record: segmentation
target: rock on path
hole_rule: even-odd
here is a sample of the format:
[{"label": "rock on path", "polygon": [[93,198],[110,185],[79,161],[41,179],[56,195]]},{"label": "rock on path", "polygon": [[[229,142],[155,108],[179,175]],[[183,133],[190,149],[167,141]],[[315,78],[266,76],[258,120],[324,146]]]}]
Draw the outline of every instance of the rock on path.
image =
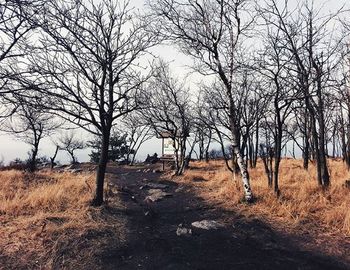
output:
[{"label": "rock on path", "polygon": [[169,197],[173,195],[170,193],[164,192],[163,190],[159,189],[150,189],[148,192],[149,195],[145,198],[145,202],[146,201],[156,202],[166,197]]},{"label": "rock on path", "polygon": [[193,227],[205,230],[216,230],[224,227],[224,225],[214,220],[203,220],[201,221],[196,221],[191,224]]}]

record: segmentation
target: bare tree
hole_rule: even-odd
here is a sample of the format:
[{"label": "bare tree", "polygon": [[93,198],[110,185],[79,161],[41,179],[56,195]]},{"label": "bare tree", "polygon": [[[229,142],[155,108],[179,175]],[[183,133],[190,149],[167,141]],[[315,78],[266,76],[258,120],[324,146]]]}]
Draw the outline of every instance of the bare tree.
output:
[{"label": "bare tree", "polygon": [[190,133],[191,121],[190,108],[189,91],[185,86],[184,82],[180,82],[171,75],[169,67],[164,61],[160,61],[153,78],[148,86],[150,90],[147,96],[145,96],[145,107],[143,110],[143,114],[146,118],[149,124],[155,131],[158,134],[166,133],[172,140],[175,151],[175,175],[181,175],[185,170],[186,143]]},{"label": "bare tree", "polygon": [[31,63],[29,67],[30,73],[22,80],[22,84],[35,84],[37,97],[41,102],[54,113],[88,131],[102,137],[102,145],[96,178],[96,188],[92,205],[97,206],[103,204],[103,191],[105,174],[108,158],[108,151],[111,129],[116,120],[138,107],[137,96],[146,78],[145,70],[140,67],[140,57],[144,55],[147,49],[156,43],[156,37],[144,31],[147,22],[134,13],[128,1],[109,1],[93,2],[56,0],[58,1],[47,1],[36,23],[41,26],[42,34],[39,44],[32,48],[33,53],[28,59]]},{"label": "bare tree", "polygon": [[[326,187],[330,185],[330,180],[326,158],[326,138],[325,99],[331,89],[330,84],[330,76],[339,62],[340,58],[338,57],[343,37],[332,36],[329,31],[329,27],[333,24],[338,13],[322,16],[321,10],[317,8],[313,1],[302,3],[295,11],[290,11],[288,1],[281,7],[276,0],[268,0],[263,12],[268,23],[274,27],[276,31],[280,31],[281,38],[285,43],[284,45],[290,53],[294,66],[293,70],[296,83],[304,101],[304,107],[305,125],[310,124],[313,150],[317,166],[317,176],[318,182],[321,186]],[[306,142],[308,144],[308,135],[305,134]],[[308,158],[308,152],[304,152],[307,154],[305,159]]]},{"label": "bare tree", "polygon": [[201,160],[209,161],[209,149],[212,142],[214,129],[213,130],[209,115],[209,110],[207,102],[204,100],[205,94],[202,89],[198,96],[197,101],[194,108],[194,118],[195,131],[194,131],[197,135],[197,140],[199,150],[198,159]]},{"label": "bare tree", "polygon": [[39,146],[42,139],[53,134],[57,128],[61,125],[53,116],[46,111],[39,107],[37,107],[30,103],[29,101],[22,98],[17,98],[17,104],[18,108],[12,116],[7,119],[3,126],[3,131],[7,132],[14,135],[18,139],[23,141],[31,146],[31,149],[29,153],[29,161],[28,163],[30,172],[34,172],[36,169],[36,164],[39,150]]},{"label": "bare tree", "polygon": [[156,25],[157,31],[164,35],[167,39],[176,42],[184,53],[193,57],[196,61],[196,70],[203,74],[214,74],[221,82],[224,88],[222,90],[228,102],[231,138],[234,153],[237,158],[237,162],[241,172],[246,201],[252,201],[253,197],[249,181],[249,176],[240,147],[239,141],[240,135],[239,122],[236,105],[234,99],[234,89],[233,82],[238,67],[237,58],[238,49],[242,43],[241,39],[254,22],[254,16],[248,11],[249,7],[250,1],[246,0],[229,1],[225,0],[220,0],[216,1],[210,0],[192,1],[156,0],[149,4],[159,19],[159,24]]},{"label": "bare tree", "polygon": [[[259,71],[265,84],[265,98],[269,100],[264,121],[265,143],[260,145],[260,155],[263,160],[268,179],[269,187],[273,188],[277,196],[279,195],[279,169],[282,156],[283,139],[287,137],[287,119],[292,113],[292,105],[294,101],[300,99],[301,94],[294,90],[296,86],[293,80],[290,79],[292,74],[290,72],[291,67],[289,63],[292,61],[285,45],[285,40],[282,39],[280,30],[270,26],[267,21],[265,35],[263,38],[265,47],[266,48],[262,51],[260,60],[258,61]],[[273,143],[271,143],[268,133],[272,135]]]},{"label": "bare tree", "polygon": [[13,82],[20,71],[18,65],[19,60],[27,53],[25,45],[26,40],[34,27],[34,25],[29,23],[29,18],[33,17],[32,11],[34,7],[38,7],[40,5],[40,1],[32,0],[25,1],[11,0],[1,1],[0,8],[0,98],[2,103],[0,106],[0,116],[5,118],[13,113],[16,108],[16,103],[12,102],[12,94],[20,89],[14,86]]},{"label": "bare tree", "polygon": [[126,158],[128,164],[133,165],[135,161],[136,156],[140,148],[145,142],[149,140],[154,136],[154,132],[152,132],[151,126],[146,123],[143,119],[142,112],[138,111],[134,111],[123,118],[121,122],[123,128],[118,128],[127,134],[128,152]]},{"label": "bare tree", "polygon": [[61,136],[58,139],[58,146],[56,149],[56,151],[58,147],[58,149],[66,151],[69,155],[71,159],[71,163],[74,164],[78,162],[74,152],[77,150],[81,150],[85,148],[85,144],[82,140],[77,138],[76,133],[72,131],[69,132],[65,133]]},{"label": "bare tree", "polygon": [[3,83],[0,90],[4,90],[4,86],[6,85],[6,80],[8,77],[8,70],[3,66],[9,63],[3,63],[7,60],[23,56],[25,52],[24,52],[17,46],[20,41],[26,38],[26,35],[35,27],[27,21],[29,16],[28,9],[32,9],[33,7],[39,3],[39,1],[25,1],[11,0],[7,0],[2,2],[0,6],[0,47],[1,79]]}]

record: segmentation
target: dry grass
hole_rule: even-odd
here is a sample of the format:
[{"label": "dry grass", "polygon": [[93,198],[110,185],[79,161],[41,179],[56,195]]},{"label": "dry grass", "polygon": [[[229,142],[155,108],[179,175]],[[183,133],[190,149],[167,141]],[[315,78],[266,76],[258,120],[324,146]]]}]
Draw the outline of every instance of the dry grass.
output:
[{"label": "dry grass", "polygon": [[[0,175],[0,266],[6,269],[79,269],[98,268],[100,253],[113,243],[114,245],[122,243],[125,233],[125,221],[118,216],[111,215],[107,207],[96,209],[89,207],[91,198],[91,186],[93,186],[94,174],[86,173],[76,175],[69,173],[40,172],[33,175],[17,171],[2,171]],[[110,207],[121,207],[116,200],[110,203]]]},{"label": "dry grass", "polygon": [[[243,191],[239,177],[233,178],[229,171],[227,171],[222,161],[212,161],[208,164],[201,162],[193,163],[193,169],[187,171],[180,181],[194,187],[195,192],[209,202],[218,204],[224,208],[234,210],[247,217],[260,218],[271,224],[271,226],[288,229],[295,232],[309,231],[316,232],[320,235],[337,235],[341,238],[350,237],[350,190],[344,186],[345,180],[350,179],[350,173],[341,161],[328,161],[331,175],[331,187],[326,192],[318,187],[316,179],[316,168],[312,165],[308,172],[302,169],[302,161],[287,159],[282,161],[280,173],[280,181],[281,197],[277,198],[267,186],[267,181],[262,163],[259,162],[257,168],[250,171],[252,189],[258,200],[254,205],[247,205],[241,202]],[[203,181],[193,181],[202,177]]]}]

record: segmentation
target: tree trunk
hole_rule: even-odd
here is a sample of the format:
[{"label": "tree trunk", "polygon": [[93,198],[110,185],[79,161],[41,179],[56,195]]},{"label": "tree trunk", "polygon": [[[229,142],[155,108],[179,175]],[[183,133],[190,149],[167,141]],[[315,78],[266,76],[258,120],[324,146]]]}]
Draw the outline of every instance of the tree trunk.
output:
[{"label": "tree trunk", "polygon": [[278,198],[279,194],[280,196],[279,183],[279,169],[281,160],[282,144],[282,132],[283,132],[281,123],[278,123],[278,127],[275,145],[274,162],[274,169],[273,184],[274,192]]},{"label": "tree trunk", "polygon": [[[327,157],[326,147],[325,132],[324,107],[324,105],[322,95],[322,83],[321,79],[322,73],[320,68],[314,62],[314,68],[316,69],[317,73],[317,97],[318,101],[317,112],[319,128],[319,132],[318,136],[319,140],[319,153],[318,163],[320,167],[318,169],[320,172],[320,177],[321,185],[326,188],[330,185],[330,177],[327,164],[327,160],[326,155]],[[315,128],[315,123],[314,126]]]},{"label": "tree trunk", "polygon": [[33,147],[29,163],[29,170],[30,172],[34,172],[36,169],[36,162],[38,151],[39,145],[37,142]]},{"label": "tree trunk", "polygon": [[72,164],[76,164],[77,163],[76,159],[74,155],[74,152],[72,151],[68,153],[70,154],[72,160]]},{"label": "tree trunk", "polygon": [[208,162],[209,162],[209,150],[211,142],[212,136],[212,132],[210,128],[208,138],[208,142],[205,148],[205,161]]},{"label": "tree trunk", "polygon": [[[184,136],[181,140],[181,160],[180,175],[182,175],[187,167],[186,168],[187,163],[186,154],[186,148],[187,136]],[[192,151],[190,151],[189,156],[189,160],[191,157]],[[188,163],[189,165],[189,161],[188,159]]]},{"label": "tree trunk", "polygon": [[255,148],[253,164],[253,168],[256,168],[258,156],[259,146],[259,119],[256,120],[256,125],[255,142]]},{"label": "tree trunk", "polygon": [[253,158],[254,148],[251,134],[248,139],[248,150],[249,156],[248,154],[249,160],[249,164],[250,168],[253,168]]},{"label": "tree trunk", "polygon": [[260,149],[261,153],[260,157],[261,157],[264,167],[266,176],[267,176],[268,183],[268,187],[271,188],[272,188],[273,179],[272,178],[272,166],[271,156],[269,155],[269,151],[270,151],[269,147],[266,147],[266,149],[264,149],[263,145],[260,145]]},{"label": "tree trunk", "polygon": [[309,166],[309,151],[310,147],[308,135],[308,116],[307,109],[305,110],[304,125],[304,139],[303,137],[304,142],[303,157],[303,168],[306,170],[308,170]]},{"label": "tree trunk", "polygon": [[97,170],[96,179],[96,188],[94,197],[92,201],[92,205],[95,206],[101,206],[104,200],[104,186],[105,174],[108,161],[108,155],[109,143],[110,135],[108,131],[107,134],[103,134],[100,157]]},{"label": "tree trunk", "polygon": [[251,202],[253,199],[253,195],[251,190],[249,178],[249,174],[243,157],[241,153],[241,150],[239,146],[239,141],[238,139],[239,133],[235,126],[234,125],[232,117],[231,120],[230,118],[231,122],[232,142],[233,152],[235,154],[236,158],[236,162],[239,167],[241,173],[243,186],[245,195],[245,198],[247,202]]},{"label": "tree trunk", "polygon": [[323,187],[328,187],[330,184],[330,176],[328,170],[326,154],[325,143],[325,128],[323,112],[323,106],[321,106],[319,112],[318,111],[319,117],[319,162],[320,168],[319,168],[321,176],[321,183]]},{"label": "tree trunk", "polygon": [[53,169],[55,165],[55,162],[54,162],[56,158],[57,154],[59,150],[59,146],[56,146],[56,149],[54,154],[53,157],[50,157],[50,161],[51,169]]},{"label": "tree trunk", "polygon": [[347,111],[348,116],[347,133],[347,142],[345,152],[346,150],[346,163],[348,167],[348,170],[350,170],[350,105],[348,105],[348,113]]}]

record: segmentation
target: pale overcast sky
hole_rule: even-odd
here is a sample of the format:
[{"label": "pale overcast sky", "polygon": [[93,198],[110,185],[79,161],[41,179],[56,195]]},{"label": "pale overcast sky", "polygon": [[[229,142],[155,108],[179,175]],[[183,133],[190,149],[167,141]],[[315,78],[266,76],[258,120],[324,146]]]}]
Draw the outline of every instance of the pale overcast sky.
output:
[{"label": "pale overcast sky", "polygon": [[[22,142],[14,139],[14,137],[6,134],[0,134],[0,161],[2,158],[7,162],[16,158],[25,159],[30,148],[29,146]],[[162,46],[153,49],[152,52],[168,61],[170,61],[172,70],[175,75],[182,77],[190,70],[186,67],[192,63],[191,59],[182,55],[176,49]],[[148,153],[152,154],[153,152],[161,153],[161,141],[158,139],[152,139],[143,145],[137,158],[138,159],[143,160]],[[348,0],[331,0],[327,1],[319,0],[314,0],[315,4],[320,5],[324,4],[324,11],[335,10],[344,4],[348,3]],[[47,138],[42,141],[40,148],[40,156],[44,155],[49,156],[54,152],[54,148],[51,142],[51,139]],[[88,153],[91,151],[86,150],[77,151],[77,157],[80,162],[89,161]],[[61,151],[58,155],[57,159],[63,163],[68,162],[69,158],[65,152]],[[140,9],[143,9],[144,0],[131,0],[131,4]],[[192,76],[190,81],[196,83],[201,78],[198,76]],[[297,0],[291,0],[290,3],[297,3]],[[280,0],[282,4],[285,0]],[[87,135],[83,135],[85,140]]]}]

